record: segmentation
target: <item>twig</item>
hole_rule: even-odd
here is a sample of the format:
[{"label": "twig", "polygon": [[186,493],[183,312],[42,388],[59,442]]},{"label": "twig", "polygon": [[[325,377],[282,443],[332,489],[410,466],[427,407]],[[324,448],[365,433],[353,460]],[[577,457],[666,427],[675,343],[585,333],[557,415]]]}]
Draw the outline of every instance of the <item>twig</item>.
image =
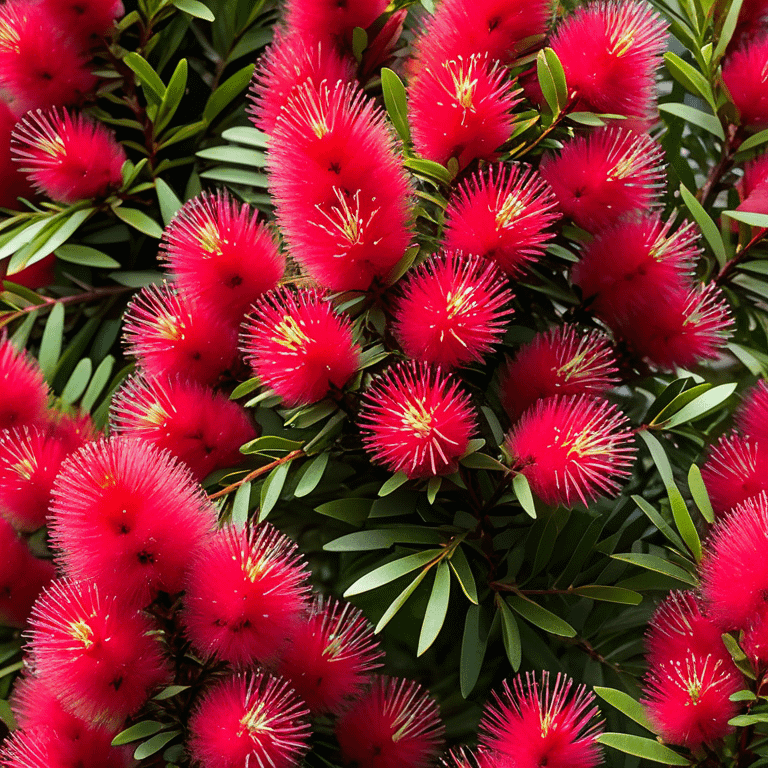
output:
[{"label": "twig", "polygon": [[209,495],[209,500],[214,500],[228,494],[237,489],[244,484],[267,473],[276,467],[304,455],[303,449],[298,449],[291,452],[282,458],[276,460],[268,464],[258,468],[249,473],[239,480],[214,493]]}]

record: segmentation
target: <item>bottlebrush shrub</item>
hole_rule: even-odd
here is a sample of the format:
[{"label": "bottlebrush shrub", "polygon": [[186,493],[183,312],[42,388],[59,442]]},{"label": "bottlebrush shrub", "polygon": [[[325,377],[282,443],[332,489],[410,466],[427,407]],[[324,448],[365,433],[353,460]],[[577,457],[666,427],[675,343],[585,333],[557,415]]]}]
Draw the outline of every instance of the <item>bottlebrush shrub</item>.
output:
[{"label": "bottlebrush shrub", "polygon": [[684,3],[668,13],[644,0],[591,0],[561,3],[484,0],[248,3],[9,0],[0,10],[0,88],[5,106],[6,165],[11,164],[0,227],[0,547],[0,765],[4,768],[140,765],[191,768],[226,765],[489,768],[596,765],[636,768],[620,751],[660,764],[742,768],[768,757],[767,648],[765,383],[768,372],[765,159],[760,108],[762,67],[752,66],[768,31],[759,3]]}]

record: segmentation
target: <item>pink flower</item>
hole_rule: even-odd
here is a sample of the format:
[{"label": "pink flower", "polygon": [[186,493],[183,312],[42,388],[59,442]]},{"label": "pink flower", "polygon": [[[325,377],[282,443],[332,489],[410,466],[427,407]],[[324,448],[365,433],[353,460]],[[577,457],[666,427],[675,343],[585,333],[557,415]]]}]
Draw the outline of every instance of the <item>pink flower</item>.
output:
[{"label": "pink flower", "polygon": [[768,445],[768,383],[764,380],[759,380],[748,392],[736,416],[738,427],[748,439],[755,440]]},{"label": "pink flower", "polygon": [[747,42],[741,47],[729,55],[723,64],[722,71],[723,81],[733,102],[739,111],[741,125],[749,127],[762,127],[768,124],[768,92],[765,87],[768,82],[768,35],[763,35]]},{"label": "pink flower", "polygon": [[358,421],[363,437],[364,446],[375,462],[383,465],[392,472],[403,471],[409,478],[428,477],[449,474],[456,471],[459,458],[465,453],[475,429],[475,418],[468,396],[460,391],[458,381],[438,368],[434,369],[423,363],[402,363],[391,367],[375,379],[365,394]]},{"label": "pink flower", "polygon": [[177,292],[172,286],[165,284],[161,286],[151,285],[143,288],[130,302],[124,315],[123,338],[127,354],[138,358],[139,368],[151,377],[177,377],[207,385],[213,385],[224,372],[234,364],[237,354],[237,330],[213,312],[203,311]]},{"label": "pink flower", "polygon": [[552,397],[539,401],[526,411],[508,435],[506,443],[513,470],[525,475],[535,493],[548,504],[565,504],[570,507],[578,500],[585,504],[601,495],[616,495],[620,489],[620,480],[629,476],[634,457],[634,439],[627,419],[615,406],[600,398],[584,395]]},{"label": "pink flower", "polygon": [[110,408],[112,434],[138,438],[165,450],[188,466],[196,480],[201,480],[215,470],[238,466],[244,459],[238,448],[257,436],[256,430],[242,407],[221,394],[192,382],[155,379],[133,376],[124,383],[112,400]]},{"label": "pink flower", "polygon": [[38,110],[25,116],[14,130],[12,138],[12,152],[15,159],[37,189],[52,199],[64,203],[73,203],[81,200],[106,197],[122,185],[122,166],[126,159],[125,151],[110,129],[79,114],[73,116],[64,109],[51,109],[46,111]]},{"label": "pink flower", "polygon": [[513,135],[515,117],[511,111],[519,102],[518,93],[504,68],[483,54],[437,61],[421,71],[409,87],[409,114],[415,150],[425,158],[445,165],[452,157],[457,160],[460,170],[476,159],[491,161],[498,157],[497,149]]},{"label": "pink flower", "polygon": [[102,593],[91,581],[78,582],[59,580],[52,583],[33,608],[30,624],[30,650],[34,657],[35,670],[67,711],[95,725],[118,727],[123,720],[137,711],[147,700],[153,691],[168,679],[168,671],[162,655],[161,646],[150,621],[140,612],[127,608],[115,598]]},{"label": "pink flower", "polygon": [[350,48],[353,29],[359,27],[366,29],[383,14],[387,7],[387,0],[357,0],[343,3],[338,0],[287,0],[285,12],[286,27],[292,33],[309,40],[332,41],[339,49]]},{"label": "pink flower", "polygon": [[73,452],[87,443],[97,438],[100,434],[89,413],[78,410],[71,414],[51,410],[47,411],[48,422],[46,428],[49,434],[56,440],[66,446],[67,452]]},{"label": "pink flower", "polygon": [[98,42],[98,38],[108,35],[113,28],[116,20],[124,14],[125,10],[121,0],[37,0],[61,26],[62,31],[70,38],[80,41],[84,47]]},{"label": "pink flower", "polygon": [[725,630],[744,629],[763,611],[768,593],[768,563],[764,555],[768,542],[768,494],[762,493],[739,505],[714,527],[708,539],[705,554],[700,566],[703,596],[710,616]]},{"label": "pink flower", "polygon": [[451,368],[481,361],[500,341],[513,310],[510,305],[513,297],[506,280],[495,265],[478,256],[467,256],[449,252],[432,257],[407,276],[402,286],[401,293],[393,308],[394,326],[393,331],[406,354],[414,359]]},{"label": "pink flower", "polygon": [[272,191],[276,202],[278,220],[291,252],[312,279],[333,290],[366,290],[375,279],[385,278],[403,256],[411,241],[410,222],[411,183],[402,166],[402,159],[395,150],[394,138],[383,112],[361,91],[341,82],[332,85],[322,84],[318,90],[308,82],[296,88],[272,134],[267,160]]},{"label": "pink flower", "polygon": [[406,679],[377,677],[371,689],[354,703],[338,720],[335,731],[344,764],[361,768],[426,768],[433,763],[443,744],[443,732],[438,703],[419,685]]},{"label": "pink flower", "polygon": [[0,429],[5,429],[38,424],[45,419],[47,411],[48,389],[37,361],[23,350],[18,350],[14,344],[6,338],[1,338],[0,343]]},{"label": "pink flower", "polygon": [[277,659],[286,640],[296,629],[307,606],[309,587],[306,566],[294,543],[267,522],[256,528],[228,526],[218,532],[206,547],[200,551],[192,563],[187,577],[184,619],[193,647],[206,658],[214,656],[240,667],[247,667],[255,662],[266,663]]},{"label": "pink flower", "polygon": [[[10,147],[11,135],[17,121],[10,108],[4,101],[0,100],[0,173],[2,173],[3,183],[0,193],[0,207],[9,208],[13,210],[21,210],[23,206],[19,203],[18,198],[32,199],[35,193],[25,176],[18,170],[18,166],[12,159]],[[34,272],[41,268],[46,269],[57,259],[52,253],[51,256],[29,267],[31,274],[24,270],[13,275],[13,282],[22,284],[33,289],[52,283],[52,278],[36,285],[30,285],[34,280]],[[2,271],[7,270],[7,264],[3,264]],[[0,54],[0,73],[2,66],[2,58]],[[43,279],[50,273],[46,270]]]},{"label": "pink flower", "polygon": [[756,672],[761,673],[765,671],[768,666],[768,610],[762,608],[758,614],[752,620],[744,632],[740,642],[740,646],[752,664]]},{"label": "pink flower", "polygon": [[441,765],[445,768],[502,768],[499,758],[486,750],[478,749],[475,753],[464,748],[459,748],[450,752],[447,756],[441,758]]},{"label": "pink flower", "polygon": [[443,246],[445,250],[476,254],[493,261],[506,273],[516,277],[523,272],[525,265],[541,257],[549,240],[554,236],[550,226],[560,217],[555,210],[556,200],[548,184],[534,171],[522,165],[506,165],[498,164],[490,167],[487,172],[478,172],[460,184],[447,206]]},{"label": "pink flower", "polygon": [[494,703],[486,706],[480,726],[480,743],[490,754],[511,762],[518,768],[537,768],[544,765],[554,768],[592,768],[602,763],[600,749],[595,739],[602,728],[601,723],[596,721],[599,711],[595,704],[594,693],[579,685],[571,695],[573,680],[559,673],[550,689],[549,672],[542,672],[541,689],[536,679],[530,672],[525,678],[518,674],[511,687],[505,680],[502,695],[494,693]]},{"label": "pink flower", "polygon": [[538,400],[557,395],[601,394],[615,385],[619,380],[616,374],[615,356],[608,338],[599,331],[581,331],[573,324],[565,324],[536,335],[532,341],[520,347],[514,359],[508,362],[503,370],[500,383],[500,394],[502,405],[513,421]]},{"label": "pink flower", "polygon": [[768,490],[768,443],[744,438],[736,434],[722,436],[711,451],[702,468],[702,476],[715,513],[719,515],[723,515],[739,504]]},{"label": "pink flower", "polygon": [[266,291],[275,287],[283,275],[286,261],[277,248],[272,230],[258,221],[257,212],[233,200],[226,191],[214,195],[203,193],[184,204],[165,231],[161,244],[162,257],[170,269],[180,293],[213,315],[217,315],[238,327],[250,306]]},{"label": "pink flower", "polygon": [[338,713],[367,686],[372,670],[380,666],[383,653],[369,623],[358,609],[348,603],[326,600],[321,597],[313,601],[309,614],[301,622],[290,639],[276,670],[289,681],[313,715],[330,712]]},{"label": "pink flower", "polygon": [[655,111],[655,73],[661,62],[661,55],[666,47],[666,26],[661,16],[654,11],[651,5],[641,0],[595,0],[585,5],[580,6],[560,24],[549,43],[563,65],[569,90],[578,109],[601,113],[611,113],[647,120]]},{"label": "pink flower", "polygon": [[14,0],[3,4],[0,10],[0,86],[12,96],[12,111],[19,116],[29,110],[61,105],[72,105],[81,102],[85,94],[93,89],[97,80],[87,67],[87,59],[77,41],[62,33],[59,20],[41,5],[23,0]]},{"label": "pink flower", "polygon": [[642,703],[652,724],[665,742],[697,750],[703,744],[710,745],[721,739],[733,730],[727,722],[738,713],[739,703],[729,701],[730,696],[742,687],[741,675],[731,665],[727,667],[722,659],[712,655],[702,656],[691,654],[684,659],[660,664],[652,668],[647,680]]},{"label": "pink flower", "polygon": [[267,133],[272,132],[290,97],[296,88],[309,80],[316,91],[324,82],[332,86],[339,81],[346,83],[355,83],[355,70],[353,60],[342,55],[328,42],[316,41],[299,34],[286,34],[284,30],[277,29],[272,43],[259,58],[250,87],[250,105],[248,111],[257,128]]},{"label": "pink flower", "polygon": [[260,673],[228,677],[218,682],[206,692],[189,722],[189,747],[192,757],[203,768],[241,768],[245,766],[269,766],[273,768],[290,768],[299,764],[309,747],[310,726],[306,717],[309,712],[285,680]]},{"label": "pink flower", "polygon": [[167,452],[141,440],[115,437],[90,443],[66,460],[56,481],[51,508],[51,538],[64,571],[69,576],[95,582],[108,593],[118,595],[123,602],[139,607],[147,605],[160,590],[174,595],[181,590],[189,561],[210,537],[216,521],[216,513],[187,469]]},{"label": "pink flower", "polygon": [[314,289],[301,289],[294,291],[285,287],[268,293],[254,306],[253,311],[245,323],[241,341],[242,352],[254,375],[281,397],[285,405],[291,407],[310,404],[319,401],[332,391],[342,389],[357,370],[360,362],[360,348],[354,341],[351,322],[348,316],[337,312],[321,292]]},{"label": "pink flower", "polygon": [[539,171],[551,186],[557,198],[560,210],[579,226],[591,232],[595,232],[615,222],[622,216],[636,210],[647,209],[656,201],[662,190],[666,177],[663,151],[660,144],[648,135],[639,134],[621,127],[599,129],[566,142],[559,155],[549,155],[542,160]]}]

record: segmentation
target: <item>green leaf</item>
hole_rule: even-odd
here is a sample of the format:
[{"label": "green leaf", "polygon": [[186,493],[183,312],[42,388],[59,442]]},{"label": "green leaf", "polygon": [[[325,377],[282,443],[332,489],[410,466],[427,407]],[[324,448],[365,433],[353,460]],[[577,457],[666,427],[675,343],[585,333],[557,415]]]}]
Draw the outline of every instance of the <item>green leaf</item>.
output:
[{"label": "green leaf", "polygon": [[507,601],[511,608],[528,621],[538,627],[550,633],[561,636],[568,637],[576,637],[576,630],[569,624],[558,616],[529,599],[518,596],[510,596]]},{"label": "green leaf", "polygon": [[558,115],[561,110],[558,100],[557,91],[553,75],[549,67],[545,53],[542,49],[538,54],[536,59],[538,83],[548,106],[553,116]]},{"label": "green leaf", "polygon": [[176,112],[184,95],[186,89],[188,73],[188,66],[186,58],[182,58],[178,63],[169,82],[164,96],[159,106],[155,122],[155,130],[158,135],[165,128],[172,119]]},{"label": "green leaf", "polygon": [[260,503],[259,522],[264,521],[278,501],[292,462],[288,461],[279,465],[269,473],[261,489]]},{"label": "green leaf", "polygon": [[697,397],[674,414],[660,426],[670,429],[684,423],[696,420],[706,415],[726,401],[733,393],[737,386],[736,382],[716,386]]},{"label": "green leaf", "polygon": [[388,495],[396,490],[408,481],[408,475],[400,471],[394,474],[386,481],[382,485],[378,492],[378,497],[383,497]]},{"label": "green leaf", "polygon": [[659,105],[659,110],[680,118],[707,131],[723,141],[725,138],[722,126],[719,120],[713,115],[682,103],[671,102]]},{"label": "green leaf", "polygon": [[461,545],[459,545],[454,550],[449,560],[449,564],[465,596],[474,604],[478,604],[478,595],[475,580],[469,563]]},{"label": "green leaf", "polygon": [[27,221],[19,227],[3,232],[0,236],[0,260],[4,259],[11,255],[28,243],[49,225],[53,216],[45,214],[36,219]]},{"label": "green leaf", "polygon": [[163,139],[158,145],[158,149],[163,149],[171,145],[191,138],[207,128],[208,124],[205,120],[201,120],[194,123],[188,124],[174,128],[166,132]]},{"label": "green leaf", "polygon": [[202,149],[194,154],[200,159],[251,167],[264,168],[266,157],[264,152],[239,146],[224,145]]},{"label": "green leaf", "polygon": [[755,701],[757,698],[754,692],[747,690],[741,690],[729,696],[729,700],[734,702],[745,701]]},{"label": "green leaf", "polygon": [[513,479],[512,489],[516,497],[524,510],[531,518],[536,519],[537,515],[534,501],[529,482],[526,476],[519,472]]},{"label": "green leaf", "polygon": [[379,621],[374,629],[375,633],[379,633],[401,608],[426,576],[428,569],[423,569],[389,606]]},{"label": "green leaf", "polygon": [[63,330],[65,315],[65,308],[61,302],[56,302],[46,322],[39,351],[38,360],[46,381],[51,382],[61,353],[63,338]]},{"label": "green leaf", "polygon": [[134,72],[143,88],[146,97],[157,104],[161,103],[166,93],[166,88],[161,79],[148,62],[140,55],[134,52],[128,52],[123,59],[124,63]]},{"label": "green leaf", "polygon": [[355,526],[359,526],[365,521],[369,514],[373,503],[372,499],[356,498],[343,498],[337,500],[325,503],[315,507],[315,511],[323,515],[337,519]]},{"label": "green leaf", "polygon": [[[226,106],[236,99],[248,85],[251,79],[255,66],[254,64],[249,64],[236,72],[220,85],[209,97],[203,111],[203,119],[210,123],[219,115]],[[186,3],[194,0],[182,0]]]},{"label": "green leaf", "polygon": [[705,520],[710,524],[714,523],[715,516],[709,496],[705,485],[703,479],[701,471],[696,464],[692,464],[688,474],[688,484],[693,499]]},{"label": "green leaf", "polygon": [[215,21],[215,16],[208,7],[198,0],[170,0],[175,7],[191,16],[210,22]]},{"label": "green leaf", "polygon": [[362,59],[362,55],[368,45],[368,36],[364,28],[356,27],[352,31],[352,52],[355,59],[359,64]]},{"label": "green leaf", "polygon": [[427,499],[430,505],[433,505],[442,484],[442,476],[431,477],[427,486]]},{"label": "green leaf", "polygon": [[39,314],[39,310],[34,310],[27,315],[27,317],[10,338],[11,343],[19,350],[24,350],[32,330]]},{"label": "green leaf", "polygon": [[692,574],[680,567],[657,556],[643,553],[627,553],[623,554],[612,554],[611,558],[632,564],[642,568],[666,575],[695,587],[698,587],[698,579]]},{"label": "green leaf", "polygon": [[247,524],[249,511],[252,483],[246,482],[238,488],[234,497],[231,516],[231,522],[235,525],[242,528]]},{"label": "green leaf", "polygon": [[630,605],[639,605],[642,601],[642,595],[634,591],[620,587],[603,585],[585,585],[574,589],[574,594],[591,599],[600,601]]},{"label": "green leaf", "polygon": [[301,498],[312,493],[320,482],[326,469],[330,457],[330,453],[324,452],[306,462],[300,469],[298,474],[299,478],[294,494],[295,497]]},{"label": "green leaf", "polygon": [[[701,394],[711,389],[712,385],[707,382],[682,390],[663,406],[649,423],[649,427],[659,425],[666,421],[669,417]],[[667,390],[658,398],[660,401]]]},{"label": "green leaf", "polygon": [[512,668],[516,673],[519,669],[522,658],[522,648],[518,626],[516,621],[514,615],[507,604],[503,599],[497,599],[496,604],[501,615],[502,637],[506,653]]},{"label": "green leaf", "polygon": [[748,151],[761,145],[768,141],[768,129],[765,129],[755,134],[754,134],[743,141],[739,146],[738,151],[741,152]]},{"label": "green leaf", "polygon": [[638,506],[646,515],[662,534],[677,548],[681,551],[685,548],[685,545],[678,535],[664,519],[660,513],[649,503],[644,499],[637,495],[633,495],[632,498]]},{"label": "green leaf", "polygon": [[725,54],[737,25],[743,1],[744,0],[732,0],[728,9],[714,53],[714,57],[715,61],[719,61]]},{"label": "green leaf", "polygon": [[119,746],[151,736],[163,730],[166,726],[162,723],[155,721],[148,720],[139,722],[117,734],[113,739],[111,743],[112,746]]},{"label": "green leaf", "polygon": [[474,452],[463,457],[459,460],[462,465],[472,469],[483,469],[493,471],[501,471],[506,472],[510,469],[497,460],[486,454],[478,452]]},{"label": "green leaf", "polygon": [[561,110],[564,109],[568,101],[568,91],[565,72],[561,63],[557,55],[553,49],[546,47],[543,51],[547,66],[551,75],[554,85],[558,104]]},{"label": "green leaf", "polygon": [[151,698],[156,701],[160,701],[169,699],[190,688],[190,686],[184,685],[170,685]]},{"label": "green leaf", "polygon": [[732,219],[755,227],[764,228],[768,228],[768,214],[762,214],[745,211],[737,211],[723,211],[722,215],[726,216]]},{"label": "green leaf", "polygon": [[628,717],[649,731],[653,732],[653,728],[646,715],[645,710],[641,704],[628,694],[622,691],[611,688],[595,686],[593,690],[598,696]]},{"label": "green leaf", "polygon": [[628,754],[637,756],[655,762],[676,766],[684,766],[691,765],[690,761],[657,741],[629,734],[615,733],[604,733],[597,736],[596,740],[600,743]]},{"label": "green leaf", "polygon": [[389,286],[393,285],[410,269],[413,264],[415,259],[419,252],[421,246],[415,245],[407,249],[403,257],[398,262],[386,278],[385,285]]},{"label": "green leaf", "polygon": [[342,536],[324,545],[323,550],[328,551],[371,551],[379,549],[386,549],[397,543],[432,545],[439,545],[443,539],[438,531],[420,526],[398,526],[394,528],[359,531]]},{"label": "green leaf", "polygon": [[372,571],[356,580],[344,593],[345,598],[375,589],[399,578],[430,563],[437,557],[443,553],[441,549],[433,549],[414,553],[390,562],[376,568]]},{"label": "green leaf", "polygon": [[590,112],[572,112],[567,114],[566,118],[579,124],[591,127],[601,127],[605,125],[605,122],[595,114]]},{"label": "green leaf", "polygon": [[134,760],[142,760],[160,751],[167,744],[181,734],[181,730],[175,730],[169,732],[159,733],[137,747],[134,752]]},{"label": "green leaf", "polygon": [[120,263],[103,252],[91,247],[77,244],[66,244],[58,247],[55,252],[57,258],[67,262],[95,268],[99,268],[120,269]]},{"label": "green leaf", "polygon": [[395,72],[385,67],[381,71],[381,82],[385,105],[389,116],[401,140],[407,144],[410,140],[410,130],[408,120],[408,114],[406,92],[403,83]]},{"label": "green leaf", "polygon": [[405,167],[417,174],[436,180],[445,185],[450,185],[453,179],[452,174],[442,165],[433,161],[423,158],[409,158],[404,161]]},{"label": "green leaf", "polygon": [[244,454],[270,454],[276,452],[290,452],[301,448],[302,443],[273,435],[264,435],[243,445],[239,451]]},{"label": "green leaf", "polygon": [[200,178],[234,184],[239,184],[258,188],[267,189],[268,185],[268,177],[264,174],[240,168],[221,166],[200,173]]},{"label": "green leaf", "polygon": [[221,137],[226,141],[243,144],[261,149],[265,149],[267,146],[268,136],[264,133],[252,127],[238,126],[239,127],[230,128],[222,132]]},{"label": "green leaf", "polygon": [[705,77],[697,70],[673,52],[668,52],[664,54],[664,58],[667,68],[672,76],[685,88],[690,92],[701,97],[712,107],[713,111],[717,109],[712,92],[711,88]]},{"label": "green leaf", "polygon": [[421,656],[434,642],[443,626],[447,613],[450,597],[450,568],[443,559],[437,566],[433,588],[427,606],[418,642],[417,656]]},{"label": "green leaf", "polygon": [[132,288],[140,288],[152,284],[158,284],[163,282],[165,275],[159,271],[143,270],[141,271],[122,271],[110,273],[109,277],[116,282],[124,286]]},{"label": "green leaf", "polygon": [[728,721],[728,725],[740,727],[744,727],[768,722],[768,713],[761,713],[763,714],[741,715],[735,716]]},{"label": "green leaf", "polygon": [[93,371],[92,361],[88,358],[82,358],[78,362],[63,390],[61,396],[62,402],[68,405],[73,403],[79,399],[85,391]]},{"label": "green leaf", "polygon": [[703,235],[713,252],[721,268],[727,260],[727,255],[724,243],[719,229],[715,223],[706,211],[696,199],[694,195],[682,184],[680,184],[680,192],[684,202],[696,222],[699,226]]},{"label": "green leaf", "polygon": [[153,219],[146,214],[136,209],[121,206],[113,209],[116,216],[125,223],[137,230],[151,237],[158,239],[162,237],[163,231],[162,227]]},{"label": "green leaf", "polygon": [[162,218],[166,226],[170,223],[176,213],[182,206],[182,202],[176,195],[170,185],[161,178],[155,178],[155,187]]},{"label": "green leaf", "polygon": [[487,645],[487,631],[482,622],[482,608],[478,605],[470,605],[466,615],[462,640],[460,667],[460,688],[462,696],[466,699],[475,687],[481,671]]}]

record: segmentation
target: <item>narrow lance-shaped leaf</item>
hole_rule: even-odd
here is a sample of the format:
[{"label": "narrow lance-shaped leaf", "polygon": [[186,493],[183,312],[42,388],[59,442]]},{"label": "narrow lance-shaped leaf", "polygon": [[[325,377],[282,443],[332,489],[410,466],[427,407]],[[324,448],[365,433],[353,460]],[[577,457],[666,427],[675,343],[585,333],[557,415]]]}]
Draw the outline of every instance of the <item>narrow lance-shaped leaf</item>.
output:
[{"label": "narrow lance-shaped leaf", "polygon": [[417,656],[421,656],[434,642],[443,626],[447,612],[450,598],[450,570],[447,561],[443,560],[438,564],[435,574],[435,578],[432,590],[425,613],[418,643]]},{"label": "narrow lance-shaped leaf", "polygon": [[354,582],[344,593],[344,598],[377,588],[430,563],[434,559],[442,554],[442,550],[433,549],[411,554],[380,566]]}]

